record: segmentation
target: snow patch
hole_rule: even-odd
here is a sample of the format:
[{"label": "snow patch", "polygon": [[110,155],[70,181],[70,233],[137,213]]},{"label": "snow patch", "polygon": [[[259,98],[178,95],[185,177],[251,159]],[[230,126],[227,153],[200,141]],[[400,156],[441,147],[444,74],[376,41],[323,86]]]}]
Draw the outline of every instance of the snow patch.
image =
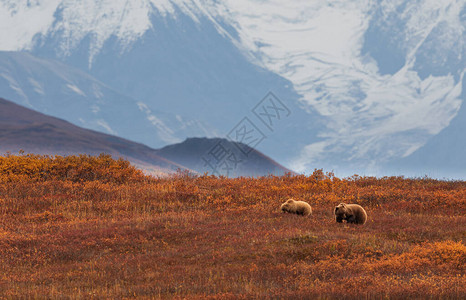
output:
[{"label": "snow patch", "polygon": [[174,136],[174,134],[173,130],[168,127],[165,123],[153,114],[151,110],[145,103],[141,102],[137,102],[140,111],[144,112],[146,115],[147,120],[159,130],[158,133],[159,136],[164,142],[169,143],[176,143],[180,141],[179,139]]},{"label": "snow patch", "polygon": [[75,85],[71,84],[66,84],[66,88],[67,87],[71,90],[77,94],[82,95],[80,96],[86,97],[86,94],[80,89]]},{"label": "snow patch", "polygon": [[0,49],[6,51],[14,51],[26,49],[30,49],[33,45],[34,37],[38,34],[46,34],[54,21],[54,13],[60,1],[61,0],[2,0],[0,3],[0,30],[1,34],[0,45]]},{"label": "snow patch", "polygon": [[93,92],[94,96],[98,99],[103,99],[104,97],[104,96],[103,92],[102,92],[100,87],[96,84],[93,84],[92,87]]},{"label": "snow patch", "polygon": [[4,78],[7,82],[10,88],[16,92],[21,98],[23,100],[24,104],[31,108],[33,107],[29,100],[28,96],[26,94],[21,88],[17,81],[13,78],[12,77],[7,75],[8,74],[0,74],[0,77]]},{"label": "snow patch", "polygon": [[91,109],[92,113],[96,114],[100,112],[101,110],[99,106],[97,105],[91,105]]},{"label": "snow patch", "polygon": [[101,119],[100,119],[96,121],[97,125],[103,128],[109,133],[115,135],[117,135],[117,132],[113,130],[105,120]]},{"label": "snow patch", "polygon": [[41,95],[45,95],[43,88],[39,82],[32,78],[28,78],[28,80],[33,87],[34,91],[39,94]]}]

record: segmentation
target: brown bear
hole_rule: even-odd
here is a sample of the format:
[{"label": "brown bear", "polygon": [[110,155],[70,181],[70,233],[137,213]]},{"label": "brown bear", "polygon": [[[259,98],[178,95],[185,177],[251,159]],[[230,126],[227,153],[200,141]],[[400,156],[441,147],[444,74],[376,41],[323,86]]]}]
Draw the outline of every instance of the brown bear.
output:
[{"label": "brown bear", "polygon": [[337,207],[336,205],[334,212],[336,219],[337,222],[342,223],[343,219],[347,221],[347,223],[363,224],[367,221],[367,216],[366,212],[363,207],[357,204],[350,204],[340,203]]},{"label": "brown bear", "polygon": [[303,201],[295,201],[294,199],[290,199],[283,203],[280,208],[282,212],[292,213],[300,215],[307,216],[312,214],[312,210],[311,206],[307,203]]}]

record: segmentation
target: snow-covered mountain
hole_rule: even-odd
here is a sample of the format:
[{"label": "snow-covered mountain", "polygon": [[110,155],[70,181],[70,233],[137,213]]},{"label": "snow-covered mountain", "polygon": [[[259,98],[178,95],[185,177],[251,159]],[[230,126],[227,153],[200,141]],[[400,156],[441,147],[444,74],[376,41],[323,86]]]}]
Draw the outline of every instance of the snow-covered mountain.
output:
[{"label": "snow-covered mountain", "polygon": [[[298,97],[289,81],[272,72],[251,63],[244,53],[210,16],[198,8],[198,4],[163,4],[153,2],[148,6],[142,5],[148,1],[132,2],[128,6],[132,12],[136,3],[140,4],[137,22],[148,21],[147,26],[132,27],[134,15],[126,12],[122,1],[114,1],[111,5],[104,1],[96,2],[64,1],[58,3],[52,19],[42,16],[41,20],[49,26],[48,30],[35,33],[25,32],[24,35],[33,36],[32,42],[14,46],[30,50],[33,55],[50,60],[59,60],[69,66],[80,69],[119,92],[145,104],[144,108],[150,111],[161,111],[174,115],[181,124],[178,129],[164,119],[165,128],[174,130],[173,136],[181,140],[193,136],[224,137],[245,117],[249,117],[267,138],[257,145],[260,150],[283,162],[298,154],[307,141],[301,136],[312,137],[318,132],[314,128],[319,116],[310,117],[299,106]],[[271,89],[287,106],[292,113],[292,117],[282,121],[271,129],[263,125],[251,111],[266,95]],[[33,5],[20,7],[16,4],[17,13],[10,18],[19,18],[18,14],[50,5],[51,1]],[[153,138],[136,140],[154,147]],[[139,12],[142,8],[147,9],[144,13]],[[122,28],[123,24],[130,26]]]},{"label": "snow-covered mountain", "polygon": [[[446,139],[458,139],[446,130],[459,111],[464,98],[462,91],[466,64],[465,49],[466,3],[462,0],[319,1],[189,0],[111,0],[93,1],[78,0],[20,1],[0,0],[0,50],[16,51],[25,49],[38,57],[57,60],[86,72],[120,93],[144,103],[149,111],[160,110],[205,126],[204,135],[226,135],[245,116],[249,116],[268,137],[258,148],[299,172],[322,166],[344,175],[356,172],[382,175],[387,162],[410,156],[440,132],[446,132]],[[251,115],[251,110],[269,90],[274,91],[290,110],[291,116],[270,130]],[[183,131],[177,131],[175,138],[183,138]]]},{"label": "snow-covered mountain", "polygon": [[338,164],[353,162],[376,168],[380,161],[411,154],[431,137],[446,127],[458,111],[461,104],[461,78],[464,74],[465,64],[465,1],[293,1],[293,3],[273,1],[263,2],[230,0],[230,11],[242,41],[263,65],[293,82],[296,91],[302,96],[302,100],[328,118],[327,129],[320,133],[324,140],[307,146],[297,164],[311,164],[332,159]]}]

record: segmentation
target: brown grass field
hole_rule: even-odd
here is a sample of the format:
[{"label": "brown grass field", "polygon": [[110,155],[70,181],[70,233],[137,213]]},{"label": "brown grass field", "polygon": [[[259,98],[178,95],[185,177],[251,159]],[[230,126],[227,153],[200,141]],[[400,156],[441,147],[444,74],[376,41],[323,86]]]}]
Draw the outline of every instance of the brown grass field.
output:
[{"label": "brown grass field", "polygon": [[[118,299],[133,298],[241,299],[262,298],[287,299],[409,299],[466,299],[466,182],[423,179],[354,177],[341,179],[318,170],[309,176],[293,176],[231,179],[183,174],[166,178],[147,177],[123,160],[113,160],[107,156],[50,157],[29,155],[9,155],[0,158],[0,298]],[[333,216],[333,207],[341,202],[358,203],[366,208],[368,220],[365,225],[337,224]],[[314,215],[308,217],[279,213],[280,204],[290,197],[311,203]]]}]

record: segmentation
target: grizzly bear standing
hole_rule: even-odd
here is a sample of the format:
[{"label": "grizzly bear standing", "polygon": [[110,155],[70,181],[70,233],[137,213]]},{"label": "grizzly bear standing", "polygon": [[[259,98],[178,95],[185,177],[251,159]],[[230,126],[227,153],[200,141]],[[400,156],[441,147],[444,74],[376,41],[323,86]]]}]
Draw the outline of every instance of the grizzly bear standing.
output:
[{"label": "grizzly bear standing", "polygon": [[334,213],[336,218],[336,221],[340,223],[344,220],[346,219],[347,223],[364,224],[365,223],[367,219],[367,215],[365,210],[364,209],[364,208],[357,204],[350,204],[340,203],[339,205],[335,207]]},{"label": "grizzly bear standing", "polygon": [[290,199],[281,205],[281,211],[284,212],[292,213],[300,215],[307,216],[312,214],[312,210],[310,205],[307,203],[303,201],[296,201],[292,199]]}]

